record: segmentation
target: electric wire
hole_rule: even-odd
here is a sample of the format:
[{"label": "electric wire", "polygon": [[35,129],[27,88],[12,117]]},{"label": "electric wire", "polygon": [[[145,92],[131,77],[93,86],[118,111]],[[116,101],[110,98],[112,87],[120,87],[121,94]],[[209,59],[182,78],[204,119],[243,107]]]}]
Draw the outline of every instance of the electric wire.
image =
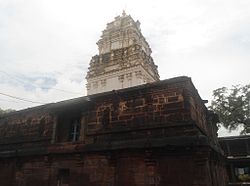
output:
[{"label": "electric wire", "polygon": [[33,101],[28,99],[15,96],[7,94],[0,92],[0,96],[1,95],[15,99],[27,102],[38,104],[48,104],[43,102]]},{"label": "electric wire", "polygon": [[31,85],[31,86],[43,89],[47,89],[47,90],[51,89],[62,92],[73,94],[82,95],[82,93],[69,91],[67,90],[60,89],[51,87],[37,86],[39,85],[33,84],[31,83],[26,81],[26,82],[20,79],[21,78],[14,77],[8,73],[4,72],[5,71],[0,70],[0,72],[8,76],[12,79],[19,82],[20,83],[26,85]]},{"label": "electric wire", "polygon": [[0,97],[0,101],[3,102],[3,101],[6,102],[17,103],[21,103],[13,100],[11,100],[1,99]]}]

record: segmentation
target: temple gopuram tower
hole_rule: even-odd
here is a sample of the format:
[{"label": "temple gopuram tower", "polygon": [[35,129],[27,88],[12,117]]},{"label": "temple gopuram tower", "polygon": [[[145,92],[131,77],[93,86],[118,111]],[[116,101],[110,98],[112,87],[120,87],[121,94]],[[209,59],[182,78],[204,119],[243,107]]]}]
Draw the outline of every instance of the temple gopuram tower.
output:
[{"label": "temple gopuram tower", "polygon": [[108,23],[106,29],[102,33],[101,39],[97,43],[99,51],[99,54],[92,57],[86,78],[87,80],[87,94],[89,95],[103,92],[125,88],[153,82],[160,80],[157,68],[151,56],[151,50],[146,40],[141,32],[139,21],[134,21],[131,16],[123,12],[122,16],[117,16],[113,22]]}]

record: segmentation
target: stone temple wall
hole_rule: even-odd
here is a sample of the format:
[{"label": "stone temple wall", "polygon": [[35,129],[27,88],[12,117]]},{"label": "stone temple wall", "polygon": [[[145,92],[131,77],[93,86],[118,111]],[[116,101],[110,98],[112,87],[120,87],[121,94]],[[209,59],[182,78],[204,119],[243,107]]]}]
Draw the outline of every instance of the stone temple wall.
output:
[{"label": "stone temple wall", "polygon": [[150,84],[78,98],[57,103],[40,106],[4,115],[0,119],[0,185],[7,186],[56,186],[79,186],[83,185],[100,186],[142,186],[147,185],[154,186],[222,186],[226,185],[227,179],[224,156],[217,139],[217,130],[216,125],[213,121],[213,114],[208,112],[191,81],[189,77],[178,77]]}]

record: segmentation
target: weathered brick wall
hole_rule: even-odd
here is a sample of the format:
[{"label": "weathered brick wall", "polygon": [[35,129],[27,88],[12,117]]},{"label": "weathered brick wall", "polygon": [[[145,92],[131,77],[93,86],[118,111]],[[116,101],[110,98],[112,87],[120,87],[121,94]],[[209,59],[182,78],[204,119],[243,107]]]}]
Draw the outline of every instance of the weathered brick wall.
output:
[{"label": "weathered brick wall", "polygon": [[188,186],[192,185],[199,186],[226,186],[226,173],[220,163],[214,159],[207,159],[209,154],[201,154],[198,149],[191,149],[153,150],[145,151],[130,151],[108,152],[85,154],[72,154],[41,156],[30,158],[18,158],[14,161],[6,162],[5,167],[8,172],[1,172],[1,176],[6,175],[5,179],[1,180],[1,185],[6,186],[12,186],[17,185],[24,186],[32,186],[36,185],[41,186],[52,186],[57,185],[60,178],[60,170],[68,170],[68,176],[67,180],[70,186],[79,186],[83,185],[92,186],[142,186],[152,185],[165,186]]},{"label": "weathered brick wall", "polygon": [[[208,136],[209,140],[218,146],[217,137],[217,132],[214,128],[213,124],[208,122],[208,112],[203,102],[189,79],[181,79],[184,81],[163,84],[163,85],[145,87],[141,89],[130,89],[127,91],[116,91],[104,97],[89,97],[92,103],[92,107],[87,112],[83,113],[86,125],[86,143],[93,143],[93,138],[98,141],[107,140],[109,135],[109,139],[113,138],[115,140],[115,133],[123,131],[134,130],[128,135],[122,135],[122,133],[117,134],[117,138],[133,138],[136,136],[139,138],[152,137],[154,132],[157,136],[161,136],[196,135],[202,134]],[[159,131],[156,127],[163,126],[168,129]],[[193,125],[193,129],[187,129],[182,125]],[[149,131],[145,130],[137,131],[142,128],[148,128],[153,127]],[[174,126],[173,130],[170,128]]]},{"label": "weathered brick wall", "polygon": [[0,158],[0,185],[5,186],[14,186],[14,183],[16,171],[16,164],[15,159],[9,159],[3,160],[3,158]]},{"label": "weathered brick wall", "polygon": [[118,126],[134,126],[156,124],[164,123],[168,122],[171,123],[175,122],[176,126],[180,122],[190,121],[191,119],[189,111],[185,107],[184,102],[183,91],[183,87],[178,87],[170,89],[168,87],[161,90],[155,90],[153,93],[152,90],[145,90],[145,92],[140,91],[130,92],[126,94],[116,93],[108,97],[95,100],[95,107],[89,111],[87,116],[88,120],[88,129],[92,131],[98,130],[103,127],[110,128]]},{"label": "weathered brick wall", "polygon": [[[40,109],[29,109],[26,111],[11,115],[0,120],[0,138],[2,143],[10,144],[12,142],[29,142],[40,141],[66,142],[69,140],[70,125],[73,119],[78,118],[81,122],[82,133],[80,139],[86,139],[86,142],[93,141],[95,137],[91,134],[97,134],[105,131],[108,132],[127,130],[129,129],[133,130],[142,127],[151,127],[150,130],[154,127],[164,125],[165,127],[176,127],[174,130],[162,131],[166,136],[186,135],[190,132],[190,135],[196,135],[201,132],[212,140],[216,141],[215,131],[211,129],[212,127],[207,121],[207,110],[191,82],[189,78],[181,78],[180,81],[176,81],[163,83],[152,86],[141,86],[141,88],[133,88],[121,91],[115,91],[105,95],[89,96],[90,100],[87,104],[80,99],[77,108],[69,104],[64,110],[63,106],[60,111],[54,111],[55,108],[45,106]],[[183,130],[182,134],[180,133],[182,125],[192,125],[199,127],[195,130]],[[135,134],[142,137],[148,136],[142,132]],[[144,133],[149,133],[149,131],[144,131]],[[76,110],[74,113],[72,110]],[[159,134],[159,129],[157,133]],[[87,137],[85,138],[86,133]]]},{"label": "weathered brick wall", "polygon": [[11,149],[16,148],[22,146],[29,146],[50,144],[53,132],[53,126],[56,121],[54,116],[48,111],[46,112],[42,110],[35,111],[29,110],[30,111],[13,114],[14,115],[10,114],[10,115],[0,119],[0,149],[11,148]]},{"label": "weathered brick wall", "polygon": [[[189,78],[182,77],[149,85],[142,86],[96,95],[76,99],[26,110],[7,115],[0,119],[0,179],[0,185],[7,186],[43,186],[47,185],[54,186],[61,182],[73,186],[87,185],[96,186],[141,186],[145,185],[172,186],[224,186],[226,181],[222,155],[216,140],[216,131],[208,118],[207,110]],[[71,127],[74,120],[80,121],[79,140],[70,142]]]}]

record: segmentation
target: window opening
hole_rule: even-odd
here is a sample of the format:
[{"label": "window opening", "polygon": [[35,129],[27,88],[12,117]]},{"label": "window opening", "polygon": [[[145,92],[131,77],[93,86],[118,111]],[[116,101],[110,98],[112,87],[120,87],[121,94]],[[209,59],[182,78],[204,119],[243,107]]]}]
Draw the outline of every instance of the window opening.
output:
[{"label": "window opening", "polygon": [[72,126],[71,125],[70,139],[73,143],[74,142],[79,140],[80,132],[80,124],[78,120],[74,120]]}]

